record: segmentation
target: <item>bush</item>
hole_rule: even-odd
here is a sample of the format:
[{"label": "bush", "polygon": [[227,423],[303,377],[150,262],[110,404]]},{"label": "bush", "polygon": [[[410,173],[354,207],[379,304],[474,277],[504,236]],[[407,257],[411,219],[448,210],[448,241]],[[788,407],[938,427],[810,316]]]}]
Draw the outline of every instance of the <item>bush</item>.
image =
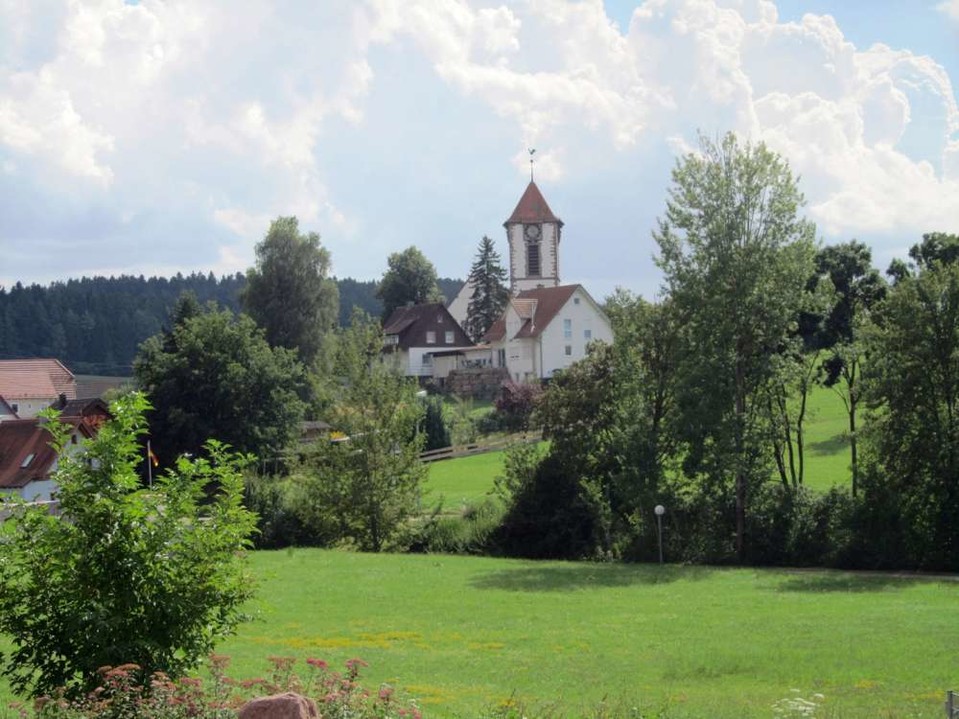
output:
[{"label": "bush", "polygon": [[[359,659],[347,660],[345,672],[333,671],[325,661],[311,658],[306,660],[307,670],[302,678],[295,670],[296,659],[291,657],[270,657],[272,668],[268,677],[242,681],[233,680],[224,674],[230,660],[226,657],[213,655],[210,659],[211,682],[207,684],[196,678],[172,680],[163,673],[154,673],[146,684],[138,679],[143,670],[135,664],[101,668],[97,686],[84,696],[71,698],[61,689],[37,701],[34,713],[36,719],[227,719],[237,716],[238,711],[250,698],[290,691],[314,699],[324,719],[390,719],[395,718],[420,719],[421,714],[414,701],[399,702],[391,686],[383,685],[374,693],[363,688],[359,681],[361,669],[367,664]],[[20,707],[21,718],[29,716],[25,707]]]},{"label": "bush", "polygon": [[434,516],[421,528],[418,538],[414,541],[411,548],[415,551],[456,554],[482,555],[491,553],[494,548],[493,538],[502,521],[505,511],[501,504],[492,500],[485,500],[479,504],[467,506],[459,516]]},{"label": "bush", "polygon": [[208,458],[179,459],[174,469],[157,478],[151,488],[141,488],[138,471],[144,459],[137,439],[144,429],[143,412],[150,406],[140,394],[131,394],[110,405],[114,419],[103,426],[82,454],[64,452],[68,436],[59,421],[48,424],[61,460],[55,475],[63,519],[49,515],[46,509],[17,504],[2,528],[0,547],[0,630],[13,640],[3,670],[17,693],[44,694],[58,687],[71,694],[90,689],[99,681],[98,668],[134,661],[146,676],[160,670],[176,677],[191,667],[241,620],[240,607],[253,593],[242,555],[254,527],[254,516],[242,507],[242,466],[246,460],[212,440],[206,447]]},{"label": "bush", "polygon": [[522,383],[507,381],[501,387],[500,393],[494,402],[497,414],[499,414],[505,429],[512,431],[524,431],[530,428],[531,418],[537,402],[543,392],[540,384]]}]

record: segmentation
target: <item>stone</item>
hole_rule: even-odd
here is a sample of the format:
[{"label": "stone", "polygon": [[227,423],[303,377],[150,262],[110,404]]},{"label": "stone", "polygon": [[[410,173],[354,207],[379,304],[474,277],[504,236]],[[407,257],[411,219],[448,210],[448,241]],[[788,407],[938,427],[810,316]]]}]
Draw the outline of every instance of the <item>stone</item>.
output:
[{"label": "stone", "polygon": [[256,698],[248,702],[239,710],[238,719],[318,719],[319,715],[315,702],[311,699],[292,692],[288,692],[281,694]]}]

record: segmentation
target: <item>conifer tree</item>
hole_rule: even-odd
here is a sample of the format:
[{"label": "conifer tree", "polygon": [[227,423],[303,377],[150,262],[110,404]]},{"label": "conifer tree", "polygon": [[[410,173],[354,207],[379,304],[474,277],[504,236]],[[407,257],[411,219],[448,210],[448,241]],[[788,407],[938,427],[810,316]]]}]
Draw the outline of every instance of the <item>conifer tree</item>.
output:
[{"label": "conifer tree", "polygon": [[471,269],[468,281],[474,289],[467,310],[467,316],[464,329],[474,342],[478,341],[503,312],[509,297],[509,291],[507,285],[507,272],[502,264],[493,242],[489,237],[484,236],[479,245],[476,257]]}]

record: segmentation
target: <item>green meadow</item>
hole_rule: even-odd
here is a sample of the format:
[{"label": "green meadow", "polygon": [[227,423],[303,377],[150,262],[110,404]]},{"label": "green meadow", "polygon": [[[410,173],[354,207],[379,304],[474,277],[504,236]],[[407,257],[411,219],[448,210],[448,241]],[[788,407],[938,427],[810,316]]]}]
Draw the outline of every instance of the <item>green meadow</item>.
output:
[{"label": "green meadow", "polygon": [[[824,491],[834,486],[846,485],[850,482],[849,449],[846,433],[848,420],[842,400],[831,388],[815,387],[808,398],[805,441],[805,484],[811,488]],[[431,463],[423,494],[425,507],[431,508],[442,499],[444,513],[453,513],[483,500],[492,489],[494,478],[503,472],[503,452],[487,453]]]},{"label": "green meadow", "polygon": [[301,549],[254,553],[251,560],[261,588],[254,607],[258,618],[219,648],[233,658],[233,676],[246,678],[265,672],[270,654],[321,658],[338,664],[357,656],[371,664],[365,675],[371,687],[387,681],[418,700],[428,716],[472,717],[509,701],[523,703],[525,716],[593,714],[604,700],[617,716],[635,707],[662,717],[772,717],[772,704],[798,690],[805,698],[820,692],[825,698],[815,717],[938,717],[944,691],[958,682],[955,657],[959,639],[959,585],[953,581],[819,571],[794,572],[746,569],[524,561],[436,555],[372,555]]}]

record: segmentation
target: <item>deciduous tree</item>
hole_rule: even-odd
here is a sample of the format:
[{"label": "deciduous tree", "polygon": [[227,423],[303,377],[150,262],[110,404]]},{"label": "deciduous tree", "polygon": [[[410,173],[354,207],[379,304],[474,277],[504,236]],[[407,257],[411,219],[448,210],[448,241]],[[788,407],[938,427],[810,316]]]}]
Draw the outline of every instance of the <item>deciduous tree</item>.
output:
[{"label": "deciduous tree", "polygon": [[444,299],[437,283],[437,273],[431,262],[416,247],[412,246],[401,252],[391,254],[388,259],[388,269],[384,274],[377,290],[377,297],[383,301],[383,320],[387,319],[394,310],[409,303],[418,304],[440,302]]},{"label": "deciduous tree", "polygon": [[700,150],[683,158],[675,169],[664,215],[654,236],[660,248],[657,263],[665,275],[665,285],[683,328],[683,348],[679,363],[678,396],[687,472],[707,479],[722,497],[732,477],[736,552],[743,557],[746,507],[749,485],[769,477],[771,457],[766,416],[756,396],[775,374],[776,357],[797,318],[807,278],[812,275],[814,250],[814,226],[798,212],[804,201],[786,161],[761,144],[742,144],[730,133],[716,143],[701,137]]},{"label": "deciduous tree", "polygon": [[244,452],[251,452],[261,457],[274,457],[285,449],[296,434],[305,407],[299,398],[304,380],[303,369],[292,350],[270,347],[261,331],[249,317],[210,307],[200,315],[182,317],[169,331],[153,336],[143,343],[134,364],[134,377],[154,405],[149,417],[153,447],[163,464],[169,466],[183,453],[196,454],[208,439],[217,438]]},{"label": "deciduous tree", "polygon": [[241,606],[252,594],[252,584],[241,555],[254,528],[254,516],[242,507],[242,467],[245,461],[217,442],[208,443],[201,458],[179,460],[172,470],[157,477],[152,487],[142,488],[138,470],[144,459],[137,437],[145,430],[143,411],[148,406],[142,395],[126,395],[111,406],[112,418],[85,447],[83,454],[65,453],[68,438],[59,422],[47,423],[61,458],[55,477],[62,518],[54,517],[43,507],[18,507],[2,525],[0,547],[0,629],[14,644],[4,657],[4,670],[16,691],[37,696],[63,687],[74,693],[94,688],[100,667],[136,663],[145,681],[154,670],[177,676],[197,664],[241,619]]},{"label": "deciduous tree", "polygon": [[425,466],[418,460],[424,438],[417,430],[424,413],[423,403],[418,400],[416,382],[399,374],[391,364],[382,360],[383,335],[378,323],[370,318],[355,314],[350,327],[337,335],[335,353],[333,404],[327,421],[348,440],[340,442],[319,441],[309,452],[295,477],[303,521],[329,540],[349,539],[365,550],[377,552],[387,547],[418,507],[421,483],[425,476]]},{"label": "deciduous tree", "polygon": [[272,222],[266,236],[256,247],[256,266],[247,272],[247,284],[241,294],[242,308],[263,328],[269,345],[295,350],[303,362],[309,364],[315,357],[325,334],[336,326],[339,309],[339,296],[336,282],[328,277],[331,254],[320,245],[320,236],[316,232],[300,233],[297,217],[280,217]]}]

